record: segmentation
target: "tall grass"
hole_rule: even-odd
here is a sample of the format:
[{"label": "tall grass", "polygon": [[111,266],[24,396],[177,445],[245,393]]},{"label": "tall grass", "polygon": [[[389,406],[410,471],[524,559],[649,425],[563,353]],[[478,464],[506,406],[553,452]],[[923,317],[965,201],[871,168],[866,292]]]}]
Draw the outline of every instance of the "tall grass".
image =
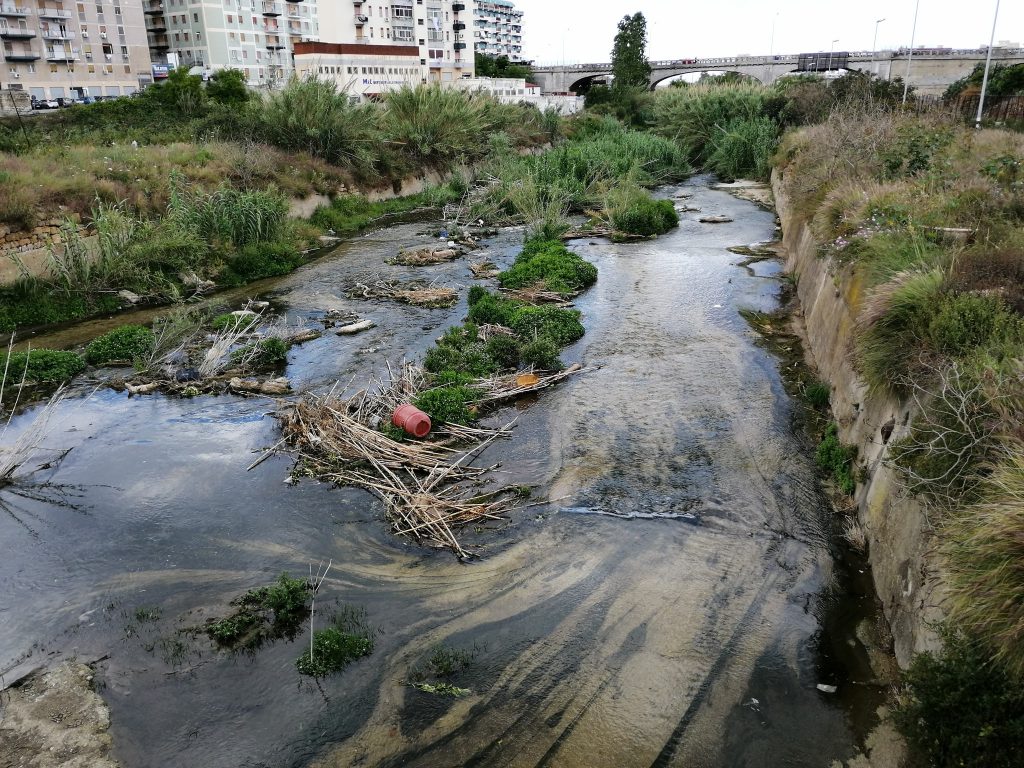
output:
[{"label": "tall grass", "polygon": [[442,87],[438,84],[431,86],[404,87],[387,95],[382,120],[382,126],[388,141],[396,143],[412,160],[437,165],[446,163],[461,157],[471,159],[480,156],[485,146],[485,137],[494,125],[488,112],[489,99],[479,95]]},{"label": "tall grass", "polygon": [[770,175],[772,158],[778,142],[779,126],[768,117],[760,116],[751,119],[737,118],[731,119],[710,141],[712,149],[707,161],[707,167],[721,177],[729,179],[744,177],[767,181]]},{"label": "tall grass", "polygon": [[284,88],[269,95],[258,109],[256,134],[272,145],[285,149],[304,151],[338,165],[353,167],[366,167],[372,165],[379,149],[381,138],[378,123],[378,110],[373,106],[352,104],[347,94],[338,91],[334,83],[314,76],[306,79],[292,78]]},{"label": "tall grass", "polygon": [[174,187],[167,215],[180,230],[195,233],[209,244],[224,244],[234,248],[240,248],[257,243],[278,241],[285,234],[288,211],[287,202],[278,194],[271,191],[244,191],[225,186],[209,195],[178,184]]},{"label": "tall grass", "polygon": [[1024,447],[1020,441],[1007,444],[1007,450],[984,485],[982,501],[951,516],[944,525],[942,552],[948,565],[953,594],[953,616],[961,625],[987,640],[998,656],[1019,679],[1024,680],[1024,545]]}]

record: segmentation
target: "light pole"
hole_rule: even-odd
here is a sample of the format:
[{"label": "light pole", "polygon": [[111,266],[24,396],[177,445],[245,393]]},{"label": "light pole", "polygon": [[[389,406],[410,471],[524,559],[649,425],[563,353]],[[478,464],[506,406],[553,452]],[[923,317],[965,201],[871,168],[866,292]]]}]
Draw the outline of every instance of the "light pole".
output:
[{"label": "light pole", "polygon": [[765,69],[765,86],[769,83],[774,52],[774,39],[777,19],[779,15],[779,11],[776,11],[773,17],[771,30],[770,43],[770,50],[767,63]]},{"label": "light pole", "polygon": [[833,53],[834,53],[835,43],[839,41],[839,39],[832,40],[830,50],[826,72],[826,79],[828,76],[828,72],[831,72]]},{"label": "light pole", "polygon": [[995,12],[990,42],[987,53],[982,85],[975,125],[976,129],[980,129],[987,86],[991,62],[992,50],[998,17],[999,9],[999,0],[996,0]]},{"label": "light pole", "polygon": [[904,87],[902,99],[902,104],[906,103],[909,87],[909,79],[915,39],[918,14],[920,0],[916,0],[914,18],[909,52],[908,53]]},{"label": "light pole", "polygon": [[877,40],[879,25],[887,19],[884,18],[876,20],[875,25],[875,30],[872,49],[872,61],[875,75],[878,76],[878,62],[876,61],[877,47]]}]

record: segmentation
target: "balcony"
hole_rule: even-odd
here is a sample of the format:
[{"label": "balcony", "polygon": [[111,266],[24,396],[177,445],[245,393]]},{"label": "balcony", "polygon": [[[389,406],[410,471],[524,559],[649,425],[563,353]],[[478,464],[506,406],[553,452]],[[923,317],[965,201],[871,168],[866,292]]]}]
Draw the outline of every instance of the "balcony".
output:
[{"label": "balcony", "polygon": [[263,2],[262,15],[266,17],[273,17],[282,16],[283,11],[281,4],[277,2]]},{"label": "balcony", "polygon": [[8,16],[23,17],[31,15],[31,10],[28,8],[18,7],[11,5],[0,7],[0,16]]},{"label": "balcony", "polygon": [[149,42],[149,47],[154,50],[162,52],[169,50],[170,46],[168,35],[154,35]]},{"label": "balcony", "polygon": [[359,28],[366,24],[369,20],[367,16],[363,15],[357,15],[354,17],[355,27]]},{"label": "balcony", "polygon": [[53,62],[73,62],[79,60],[79,55],[77,51],[73,49],[55,49],[46,51],[46,60]]},{"label": "balcony", "polygon": [[47,40],[69,41],[75,38],[74,32],[61,29],[48,29],[44,28],[41,32],[42,37]]},{"label": "balcony", "polygon": [[41,58],[39,54],[29,49],[25,49],[21,50],[5,50],[4,55],[7,61],[35,61]]},{"label": "balcony", "polygon": [[466,7],[465,3],[460,2],[452,3],[452,11],[456,13],[461,12],[459,11],[464,11]]},{"label": "balcony", "polygon": [[268,50],[275,51],[281,50],[286,47],[282,38],[277,35],[268,35],[266,39],[266,47]]},{"label": "balcony", "polygon": [[36,32],[27,28],[0,26],[0,38],[7,39],[31,39],[36,37]]},{"label": "balcony", "polygon": [[164,5],[160,2],[151,2],[145,4],[143,8],[144,14],[162,14],[164,11]]},{"label": "balcony", "polygon": [[64,9],[42,8],[37,12],[41,19],[68,19],[72,18],[72,11],[62,10]]},{"label": "balcony", "polygon": [[454,21],[452,28],[454,32],[460,32],[466,29],[466,24],[460,21]]},{"label": "balcony", "polygon": [[166,20],[162,15],[158,17],[152,17],[146,25],[147,32],[158,34],[165,33],[168,28]]},{"label": "balcony", "polygon": [[453,50],[458,51],[467,49],[467,44],[463,42],[454,42],[453,45]]}]

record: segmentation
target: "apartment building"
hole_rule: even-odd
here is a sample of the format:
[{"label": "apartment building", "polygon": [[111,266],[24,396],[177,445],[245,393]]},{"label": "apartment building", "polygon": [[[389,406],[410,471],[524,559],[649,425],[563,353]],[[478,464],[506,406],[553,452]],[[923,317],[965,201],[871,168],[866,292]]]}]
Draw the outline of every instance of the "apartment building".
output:
[{"label": "apartment building", "polygon": [[90,0],[86,2],[62,2],[58,0],[0,0],[0,40],[3,46],[4,65],[0,73],[0,89],[26,91],[34,98],[117,96],[131,93],[153,81],[141,0]]},{"label": "apartment building", "polygon": [[474,0],[473,27],[473,40],[476,52],[496,57],[505,56],[511,61],[518,62],[523,60],[522,51],[522,23],[523,11],[516,9],[513,3],[508,0]]},{"label": "apartment building", "polygon": [[[297,43],[319,39],[318,9],[316,0],[296,0],[292,2],[277,0],[142,0],[153,63],[188,67],[194,72],[208,74],[221,69],[232,68],[243,72],[251,87],[278,87],[294,73],[293,54]],[[340,4],[341,0],[326,0],[333,4]]]},{"label": "apartment building", "polygon": [[417,47],[409,45],[381,45],[346,43],[309,42],[297,44],[295,50],[296,73],[301,79],[313,75],[323,79],[333,81],[338,89],[361,101],[374,100],[389,92],[406,86],[414,87],[422,82],[423,71]]},{"label": "apartment building", "polygon": [[338,0],[328,9],[325,5],[321,10],[321,39],[326,42],[373,46],[411,46],[417,51],[420,70],[420,82],[446,82],[473,75],[473,51],[467,29],[473,12],[467,3],[453,0]]}]

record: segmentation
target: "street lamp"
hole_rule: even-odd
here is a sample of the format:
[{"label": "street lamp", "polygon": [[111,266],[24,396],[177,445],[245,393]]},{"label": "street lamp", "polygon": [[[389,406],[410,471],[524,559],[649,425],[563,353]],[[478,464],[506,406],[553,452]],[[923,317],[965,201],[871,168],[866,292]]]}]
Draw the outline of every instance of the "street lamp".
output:
[{"label": "street lamp", "polygon": [[990,68],[992,52],[999,10],[999,0],[996,0],[995,12],[990,42],[987,53],[982,85],[975,125],[976,129],[980,129],[985,98]]},{"label": "street lamp", "polygon": [[770,50],[767,63],[765,69],[765,84],[767,85],[770,79],[772,63],[774,52],[774,39],[777,19],[779,15],[779,11],[776,11],[773,18],[771,30],[770,43]]},{"label": "street lamp", "polygon": [[902,104],[906,103],[909,87],[909,81],[912,58],[913,54],[917,20],[920,0],[916,0],[914,17],[910,47],[908,54],[903,95],[902,98]]},{"label": "street lamp", "polygon": [[876,77],[878,74],[878,62],[876,61],[877,47],[877,40],[879,25],[887,19],[884,18],[876,20],[875,25],[875,30],[872,49],[872,60]]},{"label": "street lamp", "polygon": [[833,54],[835,45],[835,43],[839,41],[839,39],[833,39],[831,44],[826,73],[826,79],[828,76],[828,72],[831,72]]}]

